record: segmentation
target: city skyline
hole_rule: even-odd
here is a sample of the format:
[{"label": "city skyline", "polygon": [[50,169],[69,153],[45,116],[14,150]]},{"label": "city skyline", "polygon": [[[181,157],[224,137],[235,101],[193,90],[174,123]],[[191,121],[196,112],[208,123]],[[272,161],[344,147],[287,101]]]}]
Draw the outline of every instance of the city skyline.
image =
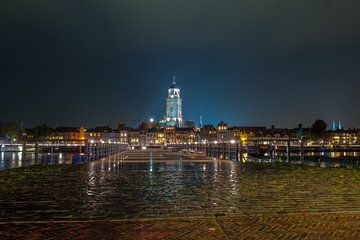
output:
[{"label": "city skyline", "polygon": [[351,0],[126,0],[1,0],[0,8],[0,239],[294,239],[360,239],[360,83],[360,1]]},{"label": "city skyline", "polygon": [[223,120],[232,125],[251,125],[293,127],[300,123],[307,127],[316,119],[323,119],[330,125],[333,120],[341,120],[346,127],[360,127],[360,117],[358,91],[360,52],[360,34],[356,27],[360,17],[357,13],[360,3],[353,1],[328,1],[316,2],[308,0],[293,4],[284,0],[270,1],[247,1],[239,2],[223,1],[221,5],[206,1],[189,2],[142,1],[135,3],[131,1],[113,2],[109,0],[97,4],[81,1],[76,4],[65,1],[35,1],[30,4],[23,0],[3,2],[0,12],[0,28],[3,34],[0,40],[0,76],[3,90],[0,96],[1,120],[23,122],[27,127],[44,123],[54,126],[88,125],[93,126],[123,122],[132,125],[152,117],[159,119],[164,116],[164,100],[171,75],[176,75],[181,88],[184,101],[184,118],[198,122],[201,114],[205,123],[215,124]]},{"label": "city skyline", "polygon": [[[0,121],[7,122],[14,122],[20,125],[25,128],[29,128],[41,125],[46,125],[53,128],[60,127],[74,127],[72,126],[91,128],[101,126],[108,126],[116,128],[120,124],[125,124],[125,126],[132,128],[138,128],[141,124],[146,122],[150,123],[154,122],[162,125],[166,124],[173,127],[174,123],[167,122],[166,114],[167,115],[169,111],[168,103],[166,105],[162,114],[154,115],[156,114],[149,114],[145,116],[138,120],[124,121],[120,119],[114,121],[110,121],[92,124],[88,122],[83,122],[78,124],[68,123],[63,124],[61,123],[57,125],[45,122],[39,122],[32,125],[25,124],[24,121],[12,120],[13,119],[8,120],[0,119]],[[238,127],[264,127],[271,128],[273,127],[278,128],[291,129],[296,128],[300,125],[306,128],[310,128],[314,121],[320,119],[325,121],[327,125],[327,130],[333,130],[337,128],[344,129],[349,129],[358,128],[358,125],[351,126],[346,124],[346,122],[344,127],[342,120],[336,119],[329,120],[321,118],[311,119],[310,118],[310,122],[306,123],[301,122],[290,124],[286,126],[280,126],[270,122],[262,124],[257,124],[249,123],[241,124],[232,122],[225,119],[221,119],[217,122],[204,120],[204,113],[199,113],[199,119],[187,119],[185,116],[183,119],[183,124],[177,127],[184,127],[185,121],[195,122],[196,126],[201,126],[200,121],[205,125],[211,125],[215,126],[221,122],[225,121],[227,123],[231,126]],[[177,90],[180,90],[177,85],[176,86]],[[169,96],[165,99],[168,101]],[[174,84],[170,87],[173,88]],[[182,97],[181,100],[182,103]]]},{"label": "city skyline", "polygon": [[[275,126],[275,124],[271,123],[260,125],[248,124],[243,125],[229,122],[224,119],[218,122],[209,122],[203,121],[204,115],[201,113],[199,116],[199,120],[187,119],[183,117],[182,97],[181,90],[176,82],[175,74],[172,78],[172,82],[167,92],[166,102],[165,107],[165,111],[162,117],[152,114],[136,121],[134,125],[135,120],[131,123],[124,121],[119,121],[114,124],[109,123],[109,122],[98,125],[92,125],[88,123],[83,123],[75,126],[78,127],[84,127],[88,128],[99,127],[115,127],[119,125],[123,125],[135,129],[139,127],[144,123],[156,123],[163,127],[166,126],[187,127],[187,123],[194,124],[194,126],[200,127],[202,124],[215,126],[220,123],[224,121],[231,126],[238,127],[259,127],[282,128],[287,129],[298,128],[300,125],[308,129],[315,122],[312,122],[308,125],[301,123],[299,123],[293,126]],[[352,129],[357,127],[355,126],[348,126],[344,127],[341,120],[334,120],[330,123],[325,120],[328,130],[347,129]],[[35,127],[35,125],[44,125],[52,127],[67,127],[70,125],[59,124],[61,125],[52,125],[44,122],[30,126],[26,126],[24,122],[14,121],[9,121],[9,123],[14,122],[20,125],[21,128],[25,127],[26,128]],[[1,118],[0,121],[4,121]],[[319,118],[314,120],[321,119]]]}]

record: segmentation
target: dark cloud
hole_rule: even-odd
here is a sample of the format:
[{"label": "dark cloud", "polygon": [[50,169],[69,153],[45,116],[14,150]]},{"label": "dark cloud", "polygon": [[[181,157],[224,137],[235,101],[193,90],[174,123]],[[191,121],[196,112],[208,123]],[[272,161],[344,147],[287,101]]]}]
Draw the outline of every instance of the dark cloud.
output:
[{"label": "dark cloud", "polygon": [[307,124],[320,117],[326,120],[341,119],[349,126],[359,126],[360,112],[356,109],[360,102],[357,92],[360,70],[360,34],[358,27],[360,16],[357,12],[360,6],[359,1],[269,0],[217,1],[206,0],[190,1],[150,1],[146,0],[128,1],[80,1],[13,0],[0,3],[0,64],[1,92],[0,99],[1,119],[24,121],[28,125],[46,122],[53,124],[95,125],[123,121],[134,124],[139,120],[152,116],[161,117],[164,113],[164,99],[171,75],[176,74],[183,91],[185,116],[189,119],[197,119],[201,111],[205,115],[205,119],[213,123],[222,120],[235,124],[252,125],[251,124],[293,126],[300,122]]}]

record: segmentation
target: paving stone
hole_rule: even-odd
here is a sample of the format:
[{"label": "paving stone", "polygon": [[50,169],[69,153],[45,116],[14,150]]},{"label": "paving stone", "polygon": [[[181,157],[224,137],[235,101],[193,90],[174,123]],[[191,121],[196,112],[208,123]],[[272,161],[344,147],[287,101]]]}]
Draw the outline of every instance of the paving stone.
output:
[{"label": "paving stone", "polygon": [[[304,235],[299,229],[314,229],[306,237],[321,238],[323,233],[330,238],[341,236],[351,238],[358,237],[358,232],[350,231],[347,235],[337,233],[357,226],[354,220],[360,221],[358,213],[360,209],[360,171],[353,169],[335,169],[286,165],[260,164],[240,164],[228,161],[200,160],[188,159],[184,157],[180,160],[179,154],[156,151],[152,154],[152,161],[149,160],[150,152],[136,151],[79,166],[35,166],[7,171],[0,173],[0,223],[4,226],[12,222],[27,222],[29,229],[34,229],[30,223],[43,221],[60,222],[77,222],[85,220],[133,220],[181,217],[194,217],[200,221],[204,216],[216,219],[230,219],[228,223],[218,223],[229,238],[240,238],[238,232],[225,226],[232,226],[236,229],[241,229],[244,239],[261,238],[291,238],[295,239]],[[333,220],[342,226],[327,229],[332,218],[326,214],[337,214],[340,220]],[[320,214],[318,219],[310,214]],[[309,217],[297,218],[298,214]],[[232,223],[233,218],[241,219]],[[88,224],[78,226],[87,228]],[[258,215],[267,216],[259,219]],[[298,221],[300,225],[293,225]],[[118,225],[116,229],[123,227]],[[256,227],[255,232],[252,226]]]}]

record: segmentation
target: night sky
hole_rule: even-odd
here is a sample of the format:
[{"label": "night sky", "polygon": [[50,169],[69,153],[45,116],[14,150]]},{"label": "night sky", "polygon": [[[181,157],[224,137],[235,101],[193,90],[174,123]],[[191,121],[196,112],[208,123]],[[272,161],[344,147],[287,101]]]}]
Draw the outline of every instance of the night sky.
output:
[{"label": "night sky", "polygon": [[54,126],[60,125],[75,126],[115,125],[121,121],[133,126],[139,121],[154,117],[158,119],[165,114],[165,98],[174,74],[182,91],[185,119],[198,121],[201,112],[204,116],[204,121],[215,124],[222,120],[234,125],[257,125],[285,127],[295,127],[299,122],[309,126],[316,118],[322,118],[330,124],[333,119],[342,121],[345,127],[360,127],[360,1],[352,0],[230,0],[165,0],[161,1],[149,0],[3,0],[0,4],[0,90],[0,120],[24,122],[28,126],[44,123]]}]

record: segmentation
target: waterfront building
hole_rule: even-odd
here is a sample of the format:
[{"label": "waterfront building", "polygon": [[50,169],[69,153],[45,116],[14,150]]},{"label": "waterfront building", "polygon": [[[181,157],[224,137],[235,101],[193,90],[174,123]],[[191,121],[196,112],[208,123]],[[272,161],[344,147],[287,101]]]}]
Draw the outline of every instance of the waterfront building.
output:
[{"label": "waterfront building", "polygon": [[120,130],[119,134],[120,138],[119,139],[120,143],[128,143],[128,130],[124,129],[122,130]]},{"label": "waterfront building", "polygon": [[356,145],[360,144],[360,134],[359,130],[355,129],[341,130],[340,129],[335,131],[328,131],[330,143],[334,146],[349,145]]},{"label": "waterfront building", "polygon": [[230,140],[229,139],[229,134],[228,127],[227,123],[226,123],[222,121],[219,124],[218,122],[217,129],[217,140],[222,142]]},{"label": "waterfront building", "polygon": [[115,142],[119,141],[119,133],[117,130],[113,130],[111,127],[107,126],[100,126],[98,127],[86,129],[86,139],[89,141],[93,140],[94,141],[110,141]]},{"label": "waterfront building", "polygon": [[148,146],[163,145],[165,142],[164,132],[163,129],[159,129],[153,128],[154,129],[149,129],[146,133],[146,145]]},{"label": "waterfront building", "polygon": [[199,140],[199,136],[198,131],[195,130],[197,129],[191,128],[181,127],[183,128],[176,128],[176,140],[175,140],[177,144],[192,143],[198,142]]},{"label": "waterfront building", "polygon": [[147,135],[145,131],[141,130],[139,135],[139,139],[140,145],[141,147],[145,147],[146,145],[146,137]]},{"label": "waterfront building", "polygon": [[167,143],[171,144],[176,142],[176,131],[175,127],[167,126],[164,128],[165,142],[166,143]]},{"label": "waterfront building", "polygon": [[[300,128],[291,129],[285,128],[272,128],[268,129],[264,132],[267,138],[288,138],[294,138],[298,137],[298,133],[300,129]],[[310,130],[303,128],[302,128],[305,133],[305,131],[307,132]]]},{"label": "waterfront building", "polygon": [[23,135],[23,140],[28,141],[33,141],[35,138],[35,133],[34,129],[30,128],[26,128],[28,129],[25,129],[25,131]]},{"label": "waterfront building", "polygon": [[251,130],[245,129],[241,127],[229,127],[228,130],[228,136],[230,140],[240,141],[240,140],[244,141],[249,138],[254,136],[253,131]]},{"label": "waterfront building", "polygon": [[182,100],[180,90],[181,89],[176,86],[175,76],[172,83],[172,84],[168,90],[168,95],[166,101],[166,115],[164,121],[166,126],[171,126],[182,127],[183,125],[183,119]]},{"label": "waterfront building", "polygon": [[216,128],[212,125],[208,124],[204,125],[200,128],[199,138],[200,136],[200,141],[205,142],[213,142],[217,140],[217,132]]},{"label": "waterfront building", "polygon": [[69,144],[84,144],[86,139],[86,129],[82,127],[57,127],[47,138],[47,140],[51,141],[52,143]]},{"label": "waterfront building", "polygon": [[196,128],[196,124],[195,121],[191,120],[187,120],[187,122],[186,120],[183,126],[185,127],[192,128]]},{"label": "waterfront building", "polygon": [[131,146],[140,146],[140,131],[133,130],[129,130],[128,132],[127,143]]}]

